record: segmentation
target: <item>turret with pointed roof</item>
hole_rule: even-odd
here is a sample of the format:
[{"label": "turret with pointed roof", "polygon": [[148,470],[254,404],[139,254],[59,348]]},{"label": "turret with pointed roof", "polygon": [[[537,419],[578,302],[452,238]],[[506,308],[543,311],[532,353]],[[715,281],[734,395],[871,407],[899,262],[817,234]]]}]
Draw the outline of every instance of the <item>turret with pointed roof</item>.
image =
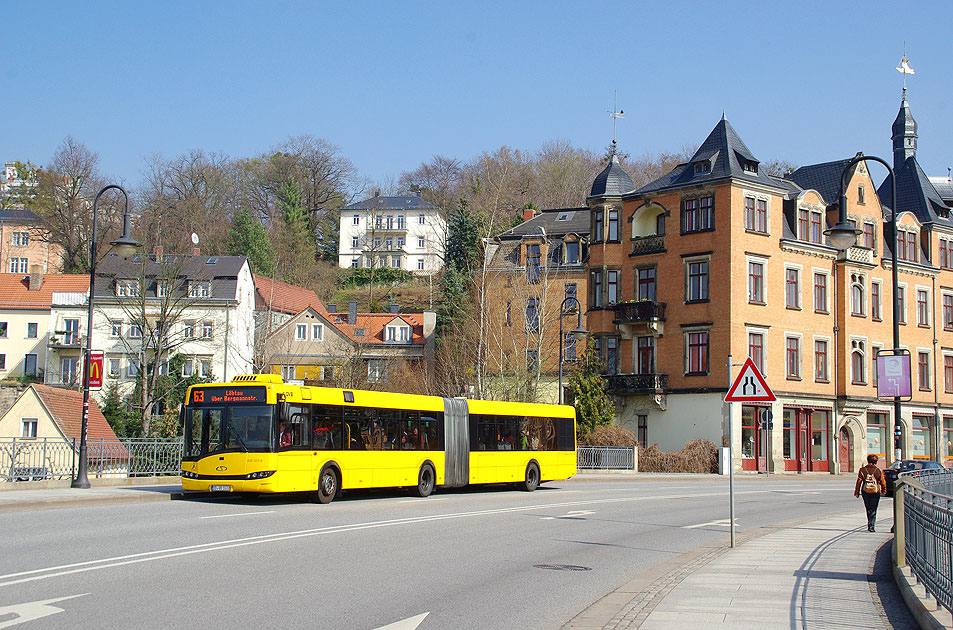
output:
[{"label": "turret with pointed roof", "polygon": [[917,124],[912,115],[906,96],[906,88],[903,89],[901,106],[897,116],[892,126],[892,135],[894,163],[894,170],[899,171],[908,158],[915,156],[917,145]]},{"label": "turret with pointed roof", "polygon": [[672,171],[636,191],[639,194],[672,188],[731,178],[751,181],[775,188],[779,186],[777,182],[761,170],[759,160],[754,156],[731,125],[724,115],[692,157],[689,162],[676,166]]},{"label": "turret with pointed roof", "polygon": [[624,194],[634,191],[635,187],[634,181],[622,167],[615,150],[615,145],[613,142],[613,149],[609,163],[603,171],[597,175],[593,182],[587,201],[600,200],[609,197],[620,197]]}]

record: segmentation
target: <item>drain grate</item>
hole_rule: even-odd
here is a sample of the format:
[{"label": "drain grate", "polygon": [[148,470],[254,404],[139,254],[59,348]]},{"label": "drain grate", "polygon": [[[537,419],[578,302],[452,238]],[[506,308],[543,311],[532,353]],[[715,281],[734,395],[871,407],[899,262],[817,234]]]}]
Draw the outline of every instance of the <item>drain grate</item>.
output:
[{"label": "drain grate", "polygon": [[535,564],[534,568],[563,571],[590,571],[592,568],[578,565],[548,564]]}]

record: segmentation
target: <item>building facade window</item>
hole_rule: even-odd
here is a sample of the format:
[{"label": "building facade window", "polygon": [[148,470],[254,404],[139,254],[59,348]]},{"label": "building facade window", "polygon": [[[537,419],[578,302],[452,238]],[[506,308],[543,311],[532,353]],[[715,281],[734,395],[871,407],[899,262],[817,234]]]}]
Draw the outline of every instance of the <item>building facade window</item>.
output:
[{"label": "building facade window", "polygon": [[201,334],[202,338],[208,339],[213,337],[213,322],[209,321],[204,321],[202,324],[202,330]]},{"label": "building facade window", "polygon": [[705,231],[713,229],[714,223],[714,196],[707,196],[700,198],[683,200],[682,205],[682,232],[687,233]]},{"label": "building facade window", "polygon": [[607,230],[608,228],[607,242],[620,242],[619,211],[616,209],[609,209],[607,215]]},{"label": "building facade window", "polygon": [[603,225],[604,209],[597,209],[592,212],[593,222],[593,226],[591,234],[591,243],[601,243],[603,238]]},{"label": "building facade window", "polygon": [[881,283],[878,281],[871,281],[870,304],[871,318],[876,321],[881,321]]},{"label": "building facade window", "polygon": [[541,250],[541,244],[530,243],[526,247],[526,273],[528,282],[532,284],[538,284],[540,281]]},{"label": "building facade window", "polygon": [[906,324],[905,293],[905,287],[901,286],[897,286],[897,319],[900,324]]},{"label": "building facade window", "polygon": [[944,391],[947,393],[953,393],[953,355],[943,355],[944,365]]},{"label": "building facade window", "polygon": [[930,379],[929,352],[919,351],[917,357],[918,379],[919,390],[928,391],[931,389],[930,384]]},{"label": "building facade window", "polygon": [[323,325],[319,323],[314,323],[316,324],[312,324],[312,341],[323,341]]},{"label": "building facade window", "polygon": [[657,293],[656,278],[656,267],[643,267],[637,269],[637,289],[636,291],[637,299],[644,300],[655,301]]},{"label": "building facade window", "polygon": [[686,302],[692,302],[707,301],[709,296],[709,262],[706,260],[695,260],[686,262]]},{"label": "building facade window", "polygon": [[648,414],[637,414],[637,437],[640,447],[644,449],[648,447],[648,443],[647,430],[648,432],[647,422]]},{"label": "building facade window", "polygon": [[763,234],[767,234],[767,200],[749,196],[745,196],[745,211],[744,215],[745,223],[745,229],[748,231]]},{"label": "building facade window", "polygon": [[593,270],[590,275],[590,285],[591,289],[590,298],[590,306],[593,308],[601,308],[603,304],[602,297],[602,292],[603,274],[601,270]]},{"label": "building facade window", "polygon": [[863,226],[862,243],[864,247],[871,249],[875,249],[875,228],[873,223],[864,221]]},{"label": "building facade window", "polygon": [[828,382],[828,342],[825,340],[814,340],[814,363],[815,381],[824,382]]},{"label": "building facade window", "polygon": [[526,315],[526,327],[529,332],[538,332],[540,325],[538,307],[538,298],[527,298]]},{"label": "building facade window", "polygon": [[800,379],[800,339],[796,337],[786,337],[786,377],[789,379]]},{"label": "building facade window", "polygon": [[910,262],[917,262],[918,258],[917,253],[917,236],[915,232],[909,230],[899,229],[897,236],[897,248],[898,259]]},{"label": "building facade window", "polygon": [[616,304],[619,300],[620,271],[616,270],[608,270],[606,278],[607,298],[607,304],[609,305]]},{"label": "building facade window", "polygon": [[866,385],[865,358],[865,342],[860,340],[851,340],[851,382],[855,385]]},{"label": "building facade window", "polygon": [[709,331],[694,331],[685,334],[686,346],[686,375],[707,375],[709,370]]},{"label": "building facade window", "polygon": [[865,277],[860,274],[851,274],[850,297],[850,304],[851,314],[855,316],[865,316]]},{"label": "building facade window", "polygon": [[38,427],[38,418],[21,418],[21,438],[33,439],[37,437]]},{"label": "building facade window", "polygon": [[943,328],[946,330],[953,330],[953,294],[943,294],[942,299],[943,303],[942,310]]},{"label": "building facade window", "polygon": [[580,261],[580,243],[576,241],[565,242],[565,264],[578,264]]},{"label": "building facade window", "polygon": [[640,336],[637,340],[637,353],[636,368],[638,374],[654,374],[656,362],[655,359],[655,336]]},{"label": "building facade window", "polygon": [[9,260],[9,269],[10,273],[28,273],[28,258],[24,257],[11,257]]},{"label": "building facade window", "polygon": [[753,362],[761,373],[763,374],[764,370],[763,356],[764,342],[764,334],[762,333],[748,332],[748,356]]},{"label": "building facade window", "polygon": [[757,304],[765,304],[764,293],[764,264],[760,262],[748,261],[748,301]]},{"label": "building facade window", "polygon": [[818,313],[828,313],[828,306],[827,275],[823,273],[814,273],[814,310]]},{"label": "building facade window", "polygon": [[295,341],[303,341],[307,340],[307,324],[296,324],[295,329]]},{"label": "building facade window", "polygon": [[917,325],[923,327],[929,327],[929,303],[928,291],[919,289],[917,291]]},{"label": "building facade window", "polygon": [[183,325],[183,338],[189,339],[194,338],[195,334],[195,321],[185,321]]},{"label": "building facade window", "polygon": [[791,309],[800,309],[800,295],[799,270],[794,268],[785,268],[785,300],[786,308]]}]

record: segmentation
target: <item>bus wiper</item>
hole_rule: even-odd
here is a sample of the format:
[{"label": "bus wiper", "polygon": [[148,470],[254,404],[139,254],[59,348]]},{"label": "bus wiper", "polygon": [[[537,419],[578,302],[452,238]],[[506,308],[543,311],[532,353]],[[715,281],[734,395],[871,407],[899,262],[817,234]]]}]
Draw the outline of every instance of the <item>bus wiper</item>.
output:
[{"label": "bus wiper", "polygon": [[246,452],[250,451],[242,439],[239,433],[233,428],[230,429],[230,434],[234,434],[234,435],[241,448]]}]

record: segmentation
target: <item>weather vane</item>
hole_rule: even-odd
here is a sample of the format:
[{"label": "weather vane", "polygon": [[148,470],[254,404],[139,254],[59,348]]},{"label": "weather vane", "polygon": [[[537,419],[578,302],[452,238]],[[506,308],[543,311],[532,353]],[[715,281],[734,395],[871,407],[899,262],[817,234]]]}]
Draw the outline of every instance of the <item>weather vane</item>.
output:
[{"label": "weather vane", "polygon": [[613,119],[613,137],[612,144],[614,148],[616,145],[616,124],[617,120],[624,117],[624,111],[618,110],[617,105],[617,95],[614,90],[614,97],[613,110],[609,111],[610,115]]},{"label": "weather vane", "polygon": [[915,72],[913,68],[909,65],[909,61],[906,56],[905,43],[904,46],[904,53],[900,61],[900,65],[896,67],[896,70],[902,74],[903,74],[903,89],[905,93],[906,87],[906,78],[907,74],[913,75]]}]

